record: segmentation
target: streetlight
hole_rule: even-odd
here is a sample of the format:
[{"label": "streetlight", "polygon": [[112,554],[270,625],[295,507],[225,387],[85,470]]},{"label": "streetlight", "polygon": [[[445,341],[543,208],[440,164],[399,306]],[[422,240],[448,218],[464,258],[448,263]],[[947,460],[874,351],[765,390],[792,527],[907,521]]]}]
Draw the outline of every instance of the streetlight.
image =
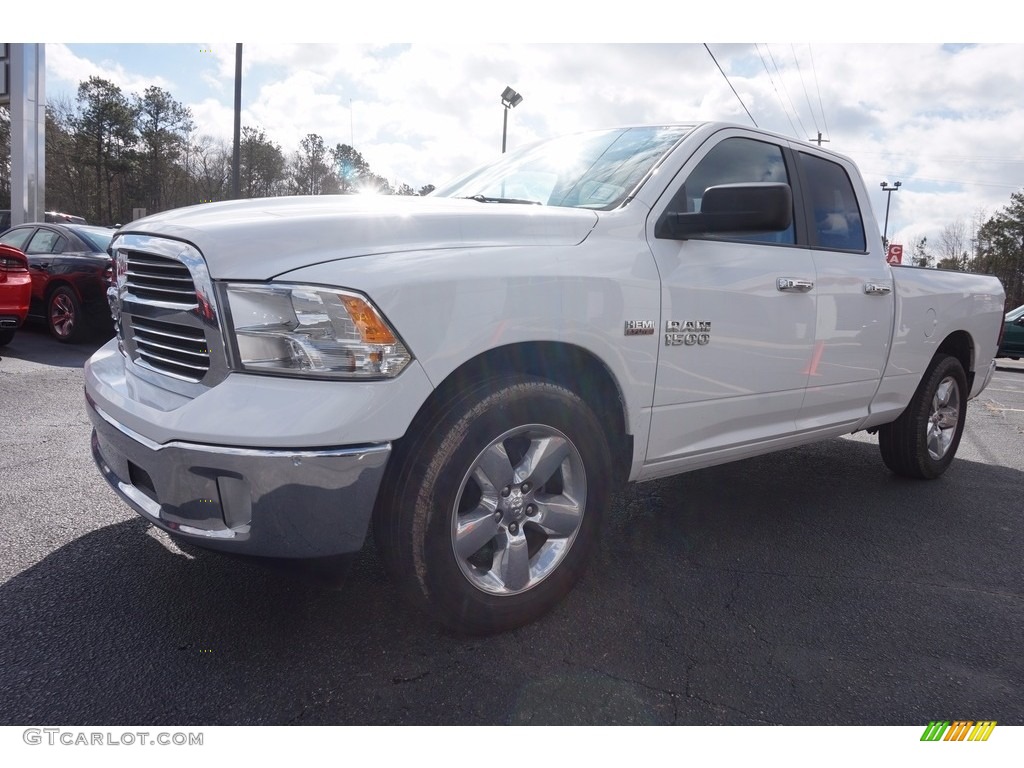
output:
[{"label": "streetlight", "polygon": [[502,153],[506,153],[507,123],[507,118],[509,109],[517,106],[522,102],[523,97],[510,87],[506,86],[501,96],[501,101],[504,107],[503,116]]},{"label": "streetlight", "polygon": [[887,193],[887,201],[885,221],[883,236],[883,242],[885,247],[888,248],[887,230],[891,197],[892,192],[897,191],[901,185],[901,181],[896,181],[893,186],[889,186],[887,181],[883,181],[880,185],[883,191]]}]

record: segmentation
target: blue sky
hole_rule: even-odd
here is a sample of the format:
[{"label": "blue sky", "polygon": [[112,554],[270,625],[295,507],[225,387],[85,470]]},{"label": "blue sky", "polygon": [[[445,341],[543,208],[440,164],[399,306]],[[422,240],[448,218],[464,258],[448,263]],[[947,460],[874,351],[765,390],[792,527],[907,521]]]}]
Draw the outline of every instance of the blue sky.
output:
[{"label": "blue sky", "polygon": [[[925,234],[932,244],[946,224],[992,213],[1024,186],[1024,49],[1022,43],[943,44],[942,38],[969,39],[987,24],[986,2],[972,4],[972,16],[942,16],[951,31],[931,30],[935,42],[904,42],[906,28],[921,32],[920,20],[883,4],[859,3],[857,23],[841,31],[884,39],[868,10],[878,7],[890,40],[879,43],[852,43],[834,39],[836,28],[783,27],[786,43],[709,43],[714,60],[700,42],[658,42],[640,32],[671,37],[674,24],[695,34],[682,5],[674,15],[651,5],[648,13],[581,28],[571,10],[551,13],[549,4],[522,2],[510,7],[502,29],[495,29],[492,4],[434,3],[430,17],[421,5],[394,3],[368,17],[291,2],[272,28],[237,25],[224,11],[206,12],[203,26],[188,22],[201,6],[184,1],[159,27],[162,37],[147,42],[110,44],[104,40],[139,39],[122,28],[132,17],[119,14],[111,25],[91,32],[96,43],[61,43],[57,37],[47,45],[47,99],[73,99],[79,82],[94,74],[111,79],[129,93],[140,93],[149,85],[160,85],[192,110],[198,133],[225,142],[231,134],[234,58],[233,38],[244,42],[243,124],[261,127],[289,153],[306,133],[320,133],[329,145],[352,142],[376,171],[394,183],[439,184],[500,152],[502,110],[498,96],[507,84],[524,94],[524,102],[509,114],[509,147],[573,130],[629,123],[721,119],[758,126],[805,140],[822,132],[830,148],[855,158],[864,173],[880,221],[886,206],[879,182],[902,180],[901,191],[893,195],[889,234],[906,245]],[[764,24],[765,5],[740,3],[701,27],[710,39],[781,38]],[[526,28],[537,42],[480,42],[514,29]],[[368,43],[325,41],[353,28]]]}]

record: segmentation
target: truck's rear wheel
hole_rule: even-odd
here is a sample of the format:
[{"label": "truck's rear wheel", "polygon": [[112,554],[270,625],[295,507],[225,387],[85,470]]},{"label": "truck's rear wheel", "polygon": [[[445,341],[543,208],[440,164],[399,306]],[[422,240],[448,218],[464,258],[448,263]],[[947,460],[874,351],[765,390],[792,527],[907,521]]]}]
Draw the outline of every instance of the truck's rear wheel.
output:
[{"label": "truck's rear wheel", "polygon": [[607,497],[610,454],[605,435],[592,410],[573,392],[550,382],[519,376],[488,380],[452,397],[397,448],[375,522],[376,537],[389,570],[413,599],[449,628],[466,633],[489,633],[521,626],[544,614],[572,588],[584,569],[597,535],[600,513]]},{"label": "truck's rear wheel", "polygon": [[958,359],[947,355],[937,355],[932,361],[910,403],[897,420],[879,428],[879,445],[885,465],[896,474],[923,479],[932,479],[941,475],[953,460],[960,441],[964,425],[968,394],[964,370]]}]

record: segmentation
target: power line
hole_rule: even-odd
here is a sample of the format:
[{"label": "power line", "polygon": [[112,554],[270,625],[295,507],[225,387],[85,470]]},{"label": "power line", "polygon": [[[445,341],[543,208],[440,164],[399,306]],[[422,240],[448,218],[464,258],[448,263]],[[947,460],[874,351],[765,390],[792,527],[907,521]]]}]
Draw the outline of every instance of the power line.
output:
[{"label": "power line", "polygon": [[[913,175],[900,174],[901,179],[946,184],[953,184],[965,186],[976,186],[1000,188],[1015,189],[1020,189],[1022,184],[1009,184],[994,182],[989,182],[965,180],[943,179],[931,177],[925,177]],[[885,173],[865,168],[861,168],[863,176],[875,176],[886,177]]]},{"label": "power line", "polygon": [[816,131],[819,131],[818,126],[817,119],[813,110],[800,64],[797,55],[794,44],[791,43],[791,49],[798,74],[805,97]]},{"label": "power line", "polygon": [[939,153],[920,152],[909,156],[905,152],[861,150],[855,145],[850,145],[844,150],[851,153],[856,152],[862,155],[908,159],[927,158],[941,160],[945,162],[966,163],[999,163],[1005,165],[1024,164],[1024,156],[989,156],[967,155],[950,155]]},{"label": "power line", "polygon": [[785,81],[774,57],[769,45],[765,43],[766,48],[773,65],[782,83],[783,89],[787,99],[800,126],[800,134],[806,134],[807,132],[800,118],[799,113],[794,104],[786,86]]},{"label": "power line", "polygon": [[792,134],[796,134],[797,132],[788,109],[780,94],[770,71],[768,68],[763,55],[760,50],[760,44],[755,43],[755,47],[766,73],[768,76],[776,96],[790,125]]},{"label": "power line", "polygon": [[731,82],[706,43],[703,44],[709,54],[723,76],[739,102],[745,111],[755,127],[759,127],[750,112],[745,105]]}]

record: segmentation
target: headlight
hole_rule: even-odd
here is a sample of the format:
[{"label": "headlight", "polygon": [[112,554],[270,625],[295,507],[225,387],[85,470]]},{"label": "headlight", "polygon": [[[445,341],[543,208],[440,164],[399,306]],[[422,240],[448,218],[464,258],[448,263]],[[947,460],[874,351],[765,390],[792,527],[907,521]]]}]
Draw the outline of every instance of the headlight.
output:
[{"label": "headlight", "polygon": [[238,365],[246,371],[335,378],[389,378],[398,375],[411,360],[411,355],[388,324],[366,298],[353,292],[316,286],[273,284],[268,285],[228,284],[225,289],[229,305]]}]

